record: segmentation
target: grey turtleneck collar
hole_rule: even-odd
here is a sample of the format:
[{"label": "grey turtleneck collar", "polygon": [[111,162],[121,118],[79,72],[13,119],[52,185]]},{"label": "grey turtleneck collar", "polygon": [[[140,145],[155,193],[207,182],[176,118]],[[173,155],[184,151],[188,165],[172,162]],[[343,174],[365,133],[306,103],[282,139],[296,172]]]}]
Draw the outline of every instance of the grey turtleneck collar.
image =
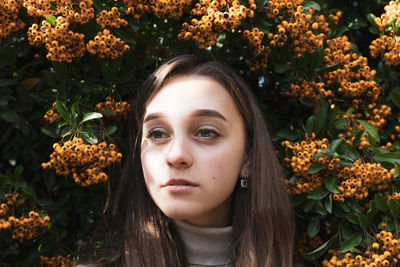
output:
[{"label": "grey turtleneck collar", "polygon": [[233,261],[231,255],[231,246],[233,241],[232,232],[232,226],[217,228],[199,227],[180,220],[173,220],[173,221],[182,240],[183,240],[185,252],[191,267],[205,267],[203,266],[212,267],[229,267],[233,266]]}]

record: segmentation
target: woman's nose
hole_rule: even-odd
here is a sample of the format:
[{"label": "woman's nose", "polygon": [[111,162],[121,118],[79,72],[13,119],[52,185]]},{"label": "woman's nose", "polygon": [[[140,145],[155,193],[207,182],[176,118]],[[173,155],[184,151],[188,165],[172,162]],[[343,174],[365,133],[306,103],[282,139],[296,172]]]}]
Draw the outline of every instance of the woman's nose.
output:
[{"label": "woman's nose", "polygon": [[184,137],[174,137],[172,141],[170,143],[170,147],[166,158],[168,166],[173,167],[183,168],[191,166],[193,161],[190,149],[190,147],[187,141]]}]

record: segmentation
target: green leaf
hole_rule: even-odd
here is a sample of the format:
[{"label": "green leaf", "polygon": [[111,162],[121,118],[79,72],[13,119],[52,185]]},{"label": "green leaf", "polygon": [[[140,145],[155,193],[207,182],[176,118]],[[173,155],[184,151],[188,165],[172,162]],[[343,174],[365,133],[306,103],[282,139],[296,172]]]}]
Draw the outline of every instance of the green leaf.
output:
[{"label": "green leaf", "polygon": [[56,104],[56,108],[58,112],[64,120],[65,121],[69,124],[70,124],[70,117],[68,113],[67,112],[65,104],[61,101],[57,101]]},{"label": "green leaf", "polygon": [[12,86],[18,84],[18,81],[13,79],[0,79],[0,87],[5,87]]},{"label": "green leaf", "polygon": [[311,136],[314,131],[315,120],[316,120],[315,116],[312,116],[308,117],[308,118],[306,122],[306,131],[309,137],[310,136]]},{"label": "green leaf", "polygon": [[81,124],[90,120],[98,119],[103,117],[104,116],[100,113],[96,112],[92,112],[85,114],[83,117],[82,121],[80,122]]},{"label": "green leaf", "polygon": [[320,186],[316,188],[307,195],[307,198],[315,200],[317,200],[325,198],[329,193],[325,188]]},{"label": "green leaf", "polygon": [[3,111],[5,112],[1,112],[0,115],[1,117],[4,121],[12,123],[19,122],[19,117],[17,113],[13,111]]},{"label": "green leaf", "polygon": [[331,153],[335,152],[337,148],[343,141],[342,139],[337,139],[333,140],[330,144],[329,149],[330,154]]},{"label": "green leaf", "polygon": [[328,213],[332,214],[332,194],[330,194],[328,199],[327,197],[325,200],[324,206]]},{"label": "green leaf", "polygon": [[331,65],[318,68],[315,69],[315,72],[319,74],[323,73],[330,72],[334,71],[341,67],[341,63],[336,63]]},{"label": "green leaf", "polygon": [[346,219],[353,224],[354,224],[358,225],[359,223],[358,217],[357,217],[355,213],[351,213],[346,215]]},{"label": "green leaf", "polygon": [[340,249],[342,253],[348,252],[349,251],[360,244],[362,240],[363,234],[363,233],[359,232],[361,233],[354,233],[351,237],[347,239],[343,242],[342,241],[341,247]]},{"label": "green leaf", "polygon": [[304,9],[309,10],[307,9],[313,8],[318,11],[322,10],[321,9],[320,5],[317,3],[313,1],[304,1],[302,4],[304,8]]},{"label": "green leaf", "polygon": [[93,144],[97,144],[98,142],[98,138],[94,133],[82,132],[81,133],[81,137],[86,141]]},{"label": "green leaf", "polygon": [[326,178],[323,180],[324,182],[325,187],[331,192],[334,193],[340,193],[340,191],[337,185],[336,184],[336,179],[333,177],[328,177],[330,178]]},{"label": "green leaf", "polygon": [[328,213],[324,207],[320,200],[316,203],[314,210],[317,214],[319,214],[323,216],[326,216]]},{"label": "green leaf", "polygon": [[324,152],[318,152],[320,153],[316,153],[311,159],[315,159],[316,158],[327,156],[328,154]]},{"label": "green leaf", "polygon": [[400,92],[396,91],[394,91],[392,90],[389,94],[389,96],[393,103],[398,107],[400,107]]},{"label": "green leaf", "polygon": [[314,260],[318,258],[324,254],[325,252],[329,247],[332,241],[335,237],[334,235],[334,237],[324,243],[320,246],[314,250],[304,255],[304,258],[310,260]]},{"label": "green leaf", "polygon": [[282,64],[277,64],[275,67],[275,72],[281,74],[286,72],[290,70],[292,67],[290,66],[286,63],[280,63]]},{"label": "green leaf", "polygon": [[394,152],[390,152],[385,154],[375,155],[374,157],[377,161],[384,162],[394,163],[400,164],[400,153]]},{"label": "green leaf", "polygon": [[326,166],[322,164],[317,162],[313,162],[309,167],[308,171],[310,174],[314,174],[319,172],[319,171],[324,169],[325,167]]},{"label": "green leaf", "polygon": [[36,193],[31,187],[27,186],[23,186],[21,189],[24,194],[30,197],[36,201],[38,201],[38,199]]},{"label": "green leaf", "polygon": [[353,141],[353,147],[357,147],[360,144],[361,140],[364,136],[366,132],[365,128],[364,130],[359,132],[355,137]]},{"label": "green leaf", "polygon": [[312,210],[315,205],[316,201],[311,199],[306,199],[305,204],[304,202],[304,207],[303,211],[307,213]]},{"label": "green leaf", "polygon": [[350,205],[352,209],[352,210],[358,213],[362,213],[362,210],[360,204],[356,201],[352,199],[350,199],[350,201],[349,199]]},{"label": "green leaf", "polygon": [[376,16],[374,14],[370,13],[367,15],[367,17],[368,21],[374,26],[378,26],[376,22]]},{"label": "green leaf", "polygon": [[345,203],[341,203],[343,204],[339,205],[342,210],[347,213],[350,213],[350,207]]},{"label": "green leaf", "polygon": [[387,199],[384,197],[377,194],[375,194],[374,197],[373,201],[376,205],[376,207],[380,210],[384,212],[388,210],[389,208],[387,204]]},{"label": "green leaf", "polygon": [[368,221],[367,215],[366,217],[363,213],[355,213],[356,217],[357,216],[360,226],[365,230],[368,228],[370,223]]},{"label": "green leaf", "polygon": [[396,217],[400,215],[400,200],[396,199],[391,199],[393,198],[389,199],[389,204],[390,214],[394,217]]},{"label": "green leaf", "polygon": [[113,125],[109,126],[108,126],[105,131],[106,136],[110,136],[111,135],[117,131],[117,126]]},{"label": "green leaf", "polygon": [[379,136],[377,130],[374,125],[373,125],[367,121],[363,120],[357,120],[357,122],[361,123],[364,127],[367,132],[376,140],[379,141]]},{"label": "green leaf", "polygon": [[77,114],[78,116],[79,111],[79,107],[78,103],[74,102],[76,103],[73,103],[71,107],[71,111],[72,115]]},{"label": "green leaf", "polygon": [[41,127],[40,129],[42,133],[51,137],[55,138],[59,137],[55,134],[54,130],[46,126]]},{"label": "green leaf", "polygon": [[101,110],[100,113],[101,113],[105,116],[115,116],[115,112],[114,111],[109,109],[104,109],[106,110]]},{"label": "green leaf", "polygon": [[302,203],[303,203],[306,198],[306,196],[302,194],[300,195],[296,195],[291,197],[292,207],[296,207]]},{"label": "green leaf", "polygon": [[313,238],[313,237],[317,235],[320,230],[320,220],[318,219],[311,219],[308,224],[307,230],[309,237]]},{"label": "green leaf", "polygon": [[56,17],[52,15],[47,15],[46,17],[45,15],[45,19],[53,26],[56,26],[55,21],[56,21]]},{"label": "green leaf", "polygon": [[317,135],[321,133],[319,132],[324,128],[326,121],[327,116],[328,108],[326,101],[323,99],[321,99],[322,104],[322,108],[319,110],[315,116],[316,120],[314,124],[315,126],[315,131]]},{"label": "green leaf", "polygon": [[20,178],[23,172],[24,168],[22,165],[18,165],[15,169],[14,172],[14,176],[13,174],[14,179],[16,179]]},{"label": "green leaf", "polygon": [[347,120],[343,118],[338,118],[340,119],[335,119],[332,123],[333,127],[335,127],[335,129],[342,130],[347,128]]},{"label": "green leaf", "polygon": [[288,129],[282,129],[278,131],[276,135],[282,138],[284,138],[288,140],[294,141],[298,139],[299,137],[298,133],[294,131],[292,131]]},{"label": "green leaf", "polygon": [[380,34],[379,28],[376,26],[372,26],[367,29],[372,33],[377,35]]}]

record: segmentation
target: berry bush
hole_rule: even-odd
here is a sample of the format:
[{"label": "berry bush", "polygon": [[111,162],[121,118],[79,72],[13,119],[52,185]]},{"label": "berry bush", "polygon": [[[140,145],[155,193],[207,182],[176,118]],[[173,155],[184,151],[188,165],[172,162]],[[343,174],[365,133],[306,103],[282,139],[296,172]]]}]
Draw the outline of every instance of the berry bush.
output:
[{"label": "berry bush", "polygon": [[96,250],[104,245],[97,223],[108,206],[111,188],[119,181],[121,163],[127,150],[124,120],[134,107],[129,104],[146,77],[164,60],[179,54],[195,54],[205,60],[217,60],[230,65],[245,78],[253,90],[265,114],[284,173],[282,179],[292,200],[296,222],[295,261],[308,266],[399,266],[400,256],[400,114],[400,1],[368,0],[336,1],[314,0],[0,0],[0,240],[0,266],[75,266],[83,255],[96,258]]}]

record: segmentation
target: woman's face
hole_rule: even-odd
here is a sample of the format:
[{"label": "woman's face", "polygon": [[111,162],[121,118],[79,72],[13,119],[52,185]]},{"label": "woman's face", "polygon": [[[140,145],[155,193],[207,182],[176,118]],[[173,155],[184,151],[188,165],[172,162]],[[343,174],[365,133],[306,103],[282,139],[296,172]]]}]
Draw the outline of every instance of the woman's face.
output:
[{"label": "woman's face", "polygon": [[199,226],[217,227],[228,226],[231,222],[231,206],[232,194],[244,162],[245,133],[243,120],[232,98],[226,89],[213,79],[203,76],[178,76],[169,80],[151,100],[147,106],[144,118],[141,146],[141,159],[146,186],[153,200],[166,216],[175,219],[180,219]]}]

